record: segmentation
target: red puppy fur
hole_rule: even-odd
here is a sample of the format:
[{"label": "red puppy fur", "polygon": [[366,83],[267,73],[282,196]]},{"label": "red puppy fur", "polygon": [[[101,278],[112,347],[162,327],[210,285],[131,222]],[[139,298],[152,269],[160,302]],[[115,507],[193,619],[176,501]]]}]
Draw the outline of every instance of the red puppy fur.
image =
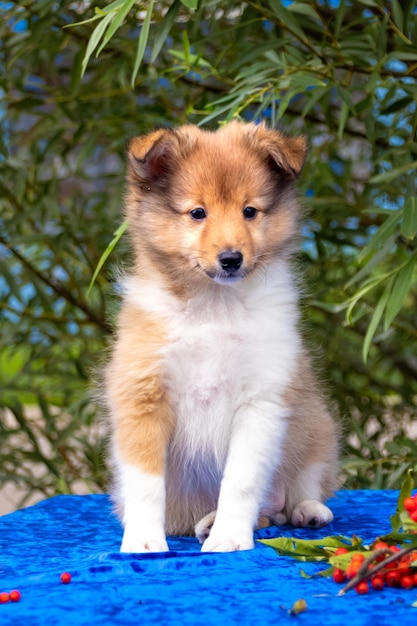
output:
[{"label": "red puppy fur", "polygon": [[115,468],[115,495],[124,528],[122,552],[167,551],[166,534],[197,534],[206,552],[252,549],[253,533],[261,516],[277,524],[288,521],[297,526],[323,526],[334,518],[324,502],[334,489],[337,471],[337,429],[321,395],[299,333],[298,292],[290,260],[297,241],[300,215],[294,184],[302,168],[306,149],[304,137],[290,138],[265,126],[232,122],[212,133],[189,125],[175,130],[159,130],[133,140],[128,151],[129,167],[126,212],[135,255],[134,267],[124,282],[124,294],[112,356],[106,371],[106,396],[113,427],[112,449]]}]

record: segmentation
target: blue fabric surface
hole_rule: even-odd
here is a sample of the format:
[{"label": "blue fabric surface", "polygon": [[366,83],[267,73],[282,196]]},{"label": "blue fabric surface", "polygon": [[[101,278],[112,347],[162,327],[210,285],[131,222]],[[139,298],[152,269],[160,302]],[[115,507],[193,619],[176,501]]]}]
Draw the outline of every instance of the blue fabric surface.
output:
[{"label": "blue fabric surface", "polygon": [[[324,568],[323,564],[301,563],[278,555],[269,547],[257,542],[255,550],[228,554],[202,554],[196,538],[172,538],[168,540],[170,552],[161,554],[133,555],[118,553],[122,532],[107,495],[59,496],[0,518],[0,591],[21,590],[21,602],[0,605],[0,626],[109,625],[186,624],[195,625],[287,623],[341,625],[403,626],[417,623],[417,609],[410,606],[417,598],[416,589],[410,591],[390,589],[360,597],[353,591],[340,598],[335,597],[340,588],[330,579],[319,578],[305,579],[300,574],[300,567],[310,574]],[[358,535],[369,541],[390,530],[389,517],[395,510],[398,493],[393,491],[341,491],[329,503],[335,514],[334,522],[326,528],[318,530],[271,527],[257,532],[258,539],[280,535],[313,538],[334,534]],[[304,598],[309,606],[306,612],[292,618],[287,612],[298,598]],[[72,573],[72,583],[65,585],[58,579],[64,570]]]}]

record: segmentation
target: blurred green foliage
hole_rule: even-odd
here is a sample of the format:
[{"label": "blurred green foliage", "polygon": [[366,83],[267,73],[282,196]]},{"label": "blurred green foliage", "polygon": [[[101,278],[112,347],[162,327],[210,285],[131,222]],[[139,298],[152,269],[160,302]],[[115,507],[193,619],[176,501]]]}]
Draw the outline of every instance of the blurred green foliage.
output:
[{"label": "blurred green foliage", "polygon": [[135,1],[11,0],[0,5],[0,483],[15,482],[29,493],[40,495],[106,489],[105,437],[90,390],[100,368],[117,300],[114,296],[117,266],[129,262],[129,251],[124,237],[104,264],[87,298],[93,273],[121,223],[120,212],[124,181],[124,154],[127,138],[160,125],[177,125],[187,121],[213,127],[233,117],[264,119],[293,133],[307,134],[311,151],[299,186],[307,212],[300,263],[305,273],[305,331],[324,363],[324,376],[344,424],[342,476],[346,487],[396,487],[417,457],[417,445],[411,433],[416,421],[417,375],[416,327],[417,13],[416,0],[357,0],[289,2],[252,0],[244,2],[212,0]]}]

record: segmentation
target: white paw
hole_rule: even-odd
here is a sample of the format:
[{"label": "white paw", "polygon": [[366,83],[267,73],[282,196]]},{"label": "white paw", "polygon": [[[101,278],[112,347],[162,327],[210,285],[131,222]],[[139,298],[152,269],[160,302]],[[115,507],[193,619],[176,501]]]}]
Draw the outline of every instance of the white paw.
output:
[{"label": "white paw", "polygon": [[288,519],[287,517],[284,513],[280,512],[282,513],[277,513],[273,515],[269,516],[272,523],[277,526],[284,525],[288,524]]},{"label": "white paw", "polygon": [[248,550],[253,549],[254,547],[253,533],[247,534],[236,534],[232,532],[227,534],[223,533],[224,534],[215,533],[212,531],[209,536],[204,542],[202,548],[202,552],[230,552]]},{"label": "white paw", "polygon": [[291,515],[291,523],[297,527],[306,527],[319,528],[333,521],[333,513],[328,507],[316,500],[304,500],[295,507]]},{"label": "white paw", "polygon": [[153,537],[148,537],[144,538],[139,536],[130,536],[125,532],[121,545],[120,552],[127,553],[138,553],[161,552],[169,551],[169,548],[165,539]]},{"label": "white paw", "polygon": [[210,532],[215,520],[216,514],[216,510],[207,515],[198,522],[195,527],[195,534],[201,544],[203,544],[205,540],[209,537]]}]

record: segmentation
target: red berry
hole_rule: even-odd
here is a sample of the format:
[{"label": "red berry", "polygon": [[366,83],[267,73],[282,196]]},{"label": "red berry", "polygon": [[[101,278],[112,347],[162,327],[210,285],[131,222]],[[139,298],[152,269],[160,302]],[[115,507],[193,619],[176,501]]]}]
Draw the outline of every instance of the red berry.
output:
[{"label": "red berry", "polygon": [[363,595],[363,594],[367,594],[369,590],[369,586],[367,581],[362,581],[355,586],[355,591],[356,589],[357,593]]},{"label": "red berry", "polygon": [[[383,560],[391,556],[396,553],[400,552],[402,550],[397,546],[392,546],[389,552],[384,556],[382,560]],[[389,570],[392,569],[397,569],[399,562],[400,561],[396,560],[389,563],[384,567]]]},{"label": "red berry", "polygon": [[389,587],[398,587],[400,583],[401,576],[399,572],[396,570],[390,570],[386,575],[386,582]]},{"label": "red berry", "polygon": [[21,598],[21,594],[20,591],[16,590],[12,590],[9,595],[12,602],[19,602]]},{"label": "red berry", "polygon": [[415,522],[417,522],[417,509],[411,513],[410,516],[411,520]]},{"label": "red berry", "polygon": [[8,593],[6,592],[0,592],[0,604],[2,604],[7,603],[10,599],[10,597]]},{"label": "red berry", "polygon": [[371,584],[374,590],[382,590],[384,587],[384,581],[382,576],[374,576],[371,580]]},{"label": "red berry", "polygon": [[400,580],[400,586],[405,589],[410,589],[414,586],[414,582],[412,576],[408,575],[403,575]]},{"label": "red berry", "polygon": [[340,569],[336,568],[335,568],[332,575],[333,580],[337,583],[343,583],[346,579],[346,575],[344,571]]},{"label": "red berry", "polygon": [[398,565],[398,570],[401,576],[408,575],[409,575],[412,573],[412,569],[409,564],[408,561],[401,561]]},{"label": "red berry", "polygon": [[379,562],[385,559],[390,550],[388,544],[384,543],[386,542],[379,541],[374,544],[373,549],[375,551],[381,550],[385,550],[386,554],[382,554],[377,557],[375,561]]},{"label": "red berry", "polygon": [[417,510],[417,500],[413,497],[409,497],[404,499],[404,506],[405,510],[411,513]]},{"label": "red berry", "polygon": [[60,579],[63,584],[67,584],[71,582],[71,574],[67,572],[65,572],[61,574]]},{"label": "red berry", "polygon": [[365,555],[362,553],[356,553],[352,555],[352,557],[351,562],[354,563],[361,565],[365,560]]},{"label": "red berry", "polygon": [[349,553],[349,551],[348,549],[343,547],[340,547],[335,550],[334,555],[340,555]]},{"label": "red berry", "polygon": [[413,582],[414,582],[414,586],[417,586],[417,573],[413,573],[415,574],[412,574]]},{"label": "red berry", "polygon": [[361,563],[357,563],[353,562],[348,565],[348,566],[346,570],[346,575],[348,579],[353,579],[358,573],[361,566]]}]

